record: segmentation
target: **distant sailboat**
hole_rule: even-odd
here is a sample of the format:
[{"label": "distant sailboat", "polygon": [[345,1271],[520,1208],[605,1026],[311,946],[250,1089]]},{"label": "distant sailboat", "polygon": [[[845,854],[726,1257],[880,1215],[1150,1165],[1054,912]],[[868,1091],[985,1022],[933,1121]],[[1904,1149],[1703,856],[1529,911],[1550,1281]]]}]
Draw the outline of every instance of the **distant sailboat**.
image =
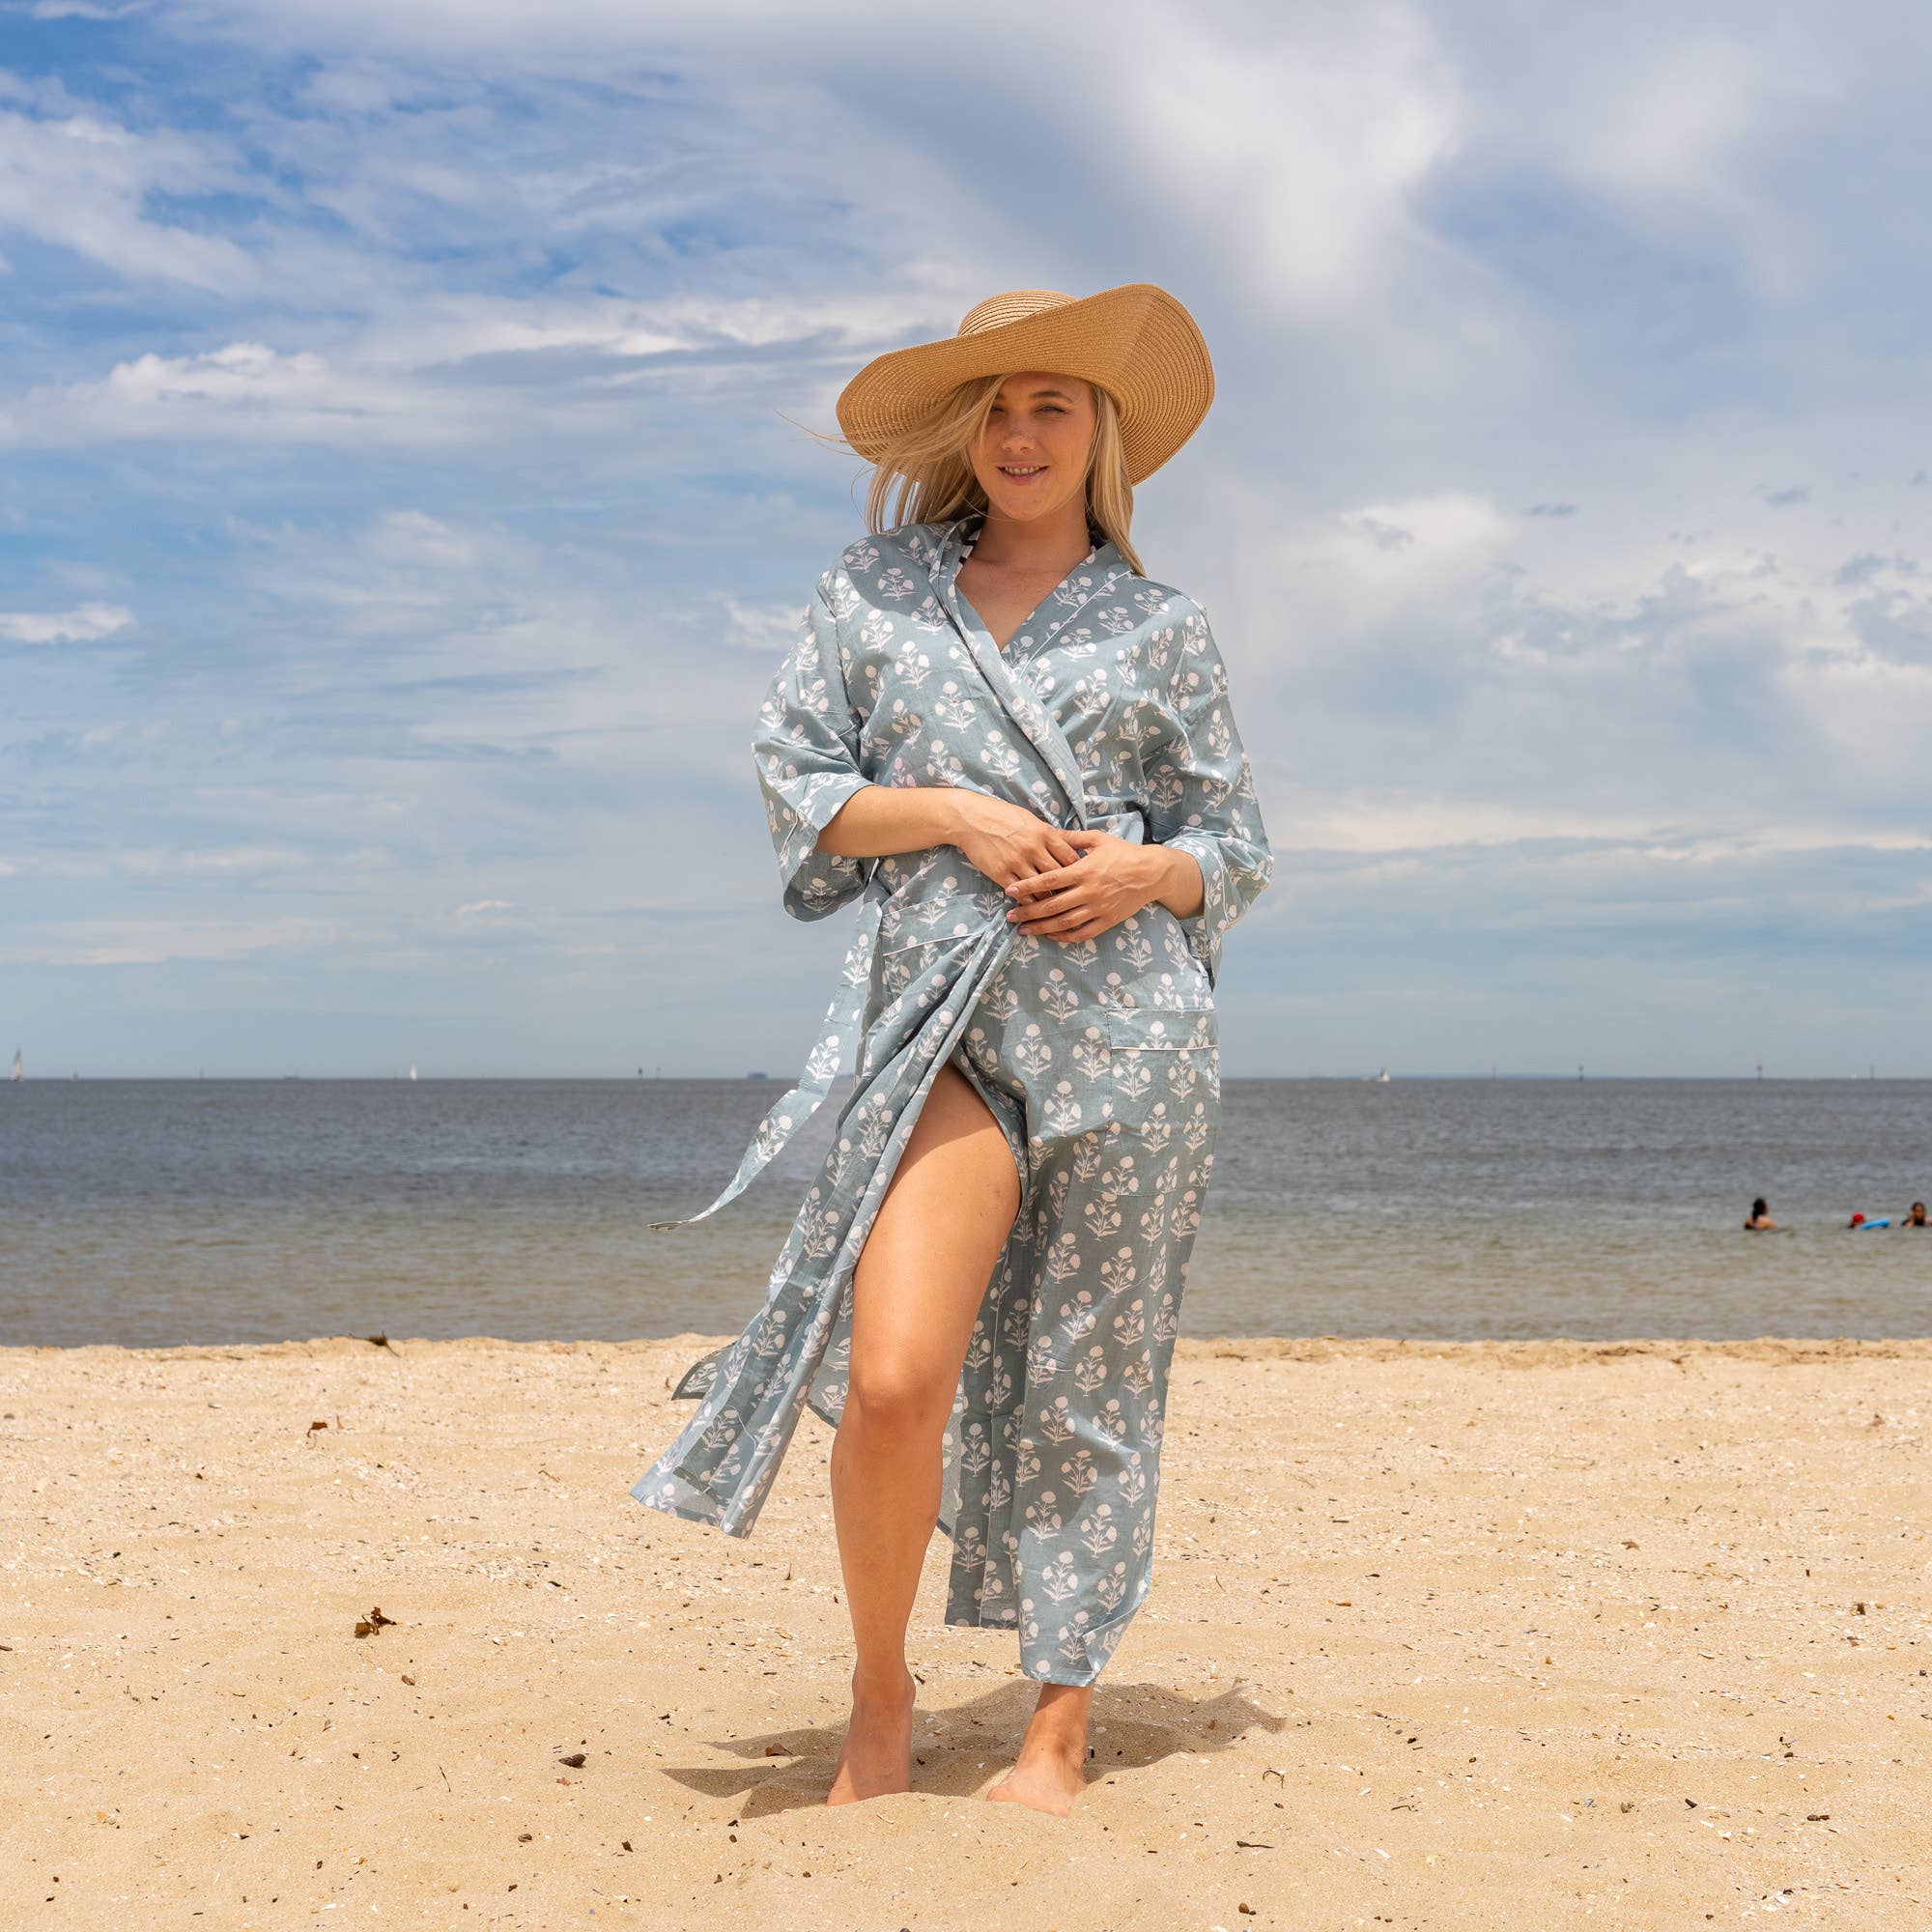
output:
[{"label": "distant sailboat", "polygon": [[23,1081],[24,1077],[22,1059],[20,1050],[16,1048],[12,1065],[10,1079],[15,1082]]},{"label": "distant sailboat", "polygon": [[1365,1076],[1366,1081],[1370,1084],[1384,1084],[1389,1082],[1390,1076],[1385,1066],[1373,1076]]},{"label": "distant sailboat", "polygon": [[409,1079],[413,1082],[418,1078],[416,1066],[412,1064],[409,1071]]}]

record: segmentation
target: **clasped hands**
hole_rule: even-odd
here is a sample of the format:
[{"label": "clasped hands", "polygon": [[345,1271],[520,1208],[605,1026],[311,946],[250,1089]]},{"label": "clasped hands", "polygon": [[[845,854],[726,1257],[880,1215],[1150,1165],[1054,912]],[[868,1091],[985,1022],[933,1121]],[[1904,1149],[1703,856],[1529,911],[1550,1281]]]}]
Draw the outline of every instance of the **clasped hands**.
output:
[{"label": "clasped hands", "polygon": [[982,797],[972,812],[973,821],[955,841],[967,858],[1016,901],[1006,916],[1019,931],[1074,943],[1095,937],[1157,899],[1181,918],[1201,910],[1202,874],[1192,856],[1156,844],[1140,844],[1098,830],[1056,827],[1019,807]]}]

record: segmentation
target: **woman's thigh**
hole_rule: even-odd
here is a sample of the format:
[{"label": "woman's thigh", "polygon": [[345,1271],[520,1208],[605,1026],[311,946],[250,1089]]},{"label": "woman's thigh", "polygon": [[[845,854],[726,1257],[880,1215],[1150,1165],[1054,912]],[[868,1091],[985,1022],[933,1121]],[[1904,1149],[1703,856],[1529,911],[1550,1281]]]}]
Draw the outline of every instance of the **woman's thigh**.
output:
[{"label": "woman's thigh", "polygon": [[935,1077],[854,1270],[850,1391],[859,1401],[921,1404],[952,1399],[978,1312],[1017,1213],[1020,1192],[1012,1155],[1000,1124],[968,1081],[949,1064]]}]

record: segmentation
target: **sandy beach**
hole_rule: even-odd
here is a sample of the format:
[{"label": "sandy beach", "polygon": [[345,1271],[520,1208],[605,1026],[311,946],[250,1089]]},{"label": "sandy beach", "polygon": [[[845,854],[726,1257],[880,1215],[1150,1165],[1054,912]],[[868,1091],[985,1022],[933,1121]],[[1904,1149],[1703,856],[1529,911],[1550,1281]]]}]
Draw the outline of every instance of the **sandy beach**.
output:
[{"label": "sandy beach", "polygon": [[743,1542],[642,1510],[625,1492],[688,1411],[668,1388],[706,1337],[619,1345],[338,1339],[269,1347],[0,1350],[0,1740],[9,1773],[0,1841],[0,1923],[11,1926],[419,1925],[880,1928],[1690,1926],[1767,1916],[1794,1925],[1921,1928],[1932,1921],[1926,1813],[1932,1724],[1927,1341],[1463,1345],[1182,1340],[1178,1350],[1152,1590],[1096,1695],[1090,1785],[1069,1821],[984,1803],[1034,1701],[1009,1633],[949,1631],[938,1622],[944,1561],[930,1554],[911,1643],[922,1685],[914,1793],[830,1810],[821,1803],[842,1734],[847,1640],[819,1419],[808,1415],[755,1534]]}]

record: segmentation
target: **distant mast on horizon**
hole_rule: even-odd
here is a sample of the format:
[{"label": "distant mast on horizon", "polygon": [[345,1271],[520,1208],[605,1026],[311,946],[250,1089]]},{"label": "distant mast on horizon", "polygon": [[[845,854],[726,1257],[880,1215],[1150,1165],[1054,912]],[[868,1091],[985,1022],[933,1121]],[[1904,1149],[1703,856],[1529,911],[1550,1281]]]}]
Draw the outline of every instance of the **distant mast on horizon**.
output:
[{"label": "distant mast on horizon", "polygon": [[13,1060],[10,1077],[13,1082],[21,1082],[24,1078],[23,1066],[21,1051],[17,1048]]}]

